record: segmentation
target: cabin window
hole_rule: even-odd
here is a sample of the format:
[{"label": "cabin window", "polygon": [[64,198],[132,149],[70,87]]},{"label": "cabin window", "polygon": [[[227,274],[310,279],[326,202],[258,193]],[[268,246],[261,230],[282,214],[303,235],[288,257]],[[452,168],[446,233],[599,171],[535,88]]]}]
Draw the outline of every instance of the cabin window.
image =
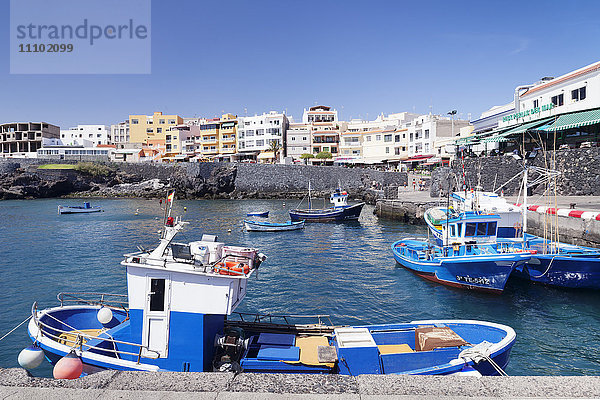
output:
[{"label": "cabin window", "polygon": [[461,223],[457,224],[457,231],[459,237],[463,231],[463,225],[464,224]]},{"label": "cabin window", "polygon": [[450,224],[450,236],[455,237],[456,235],[456,225],[452,224],[451,226]]},{"label": "cabin window", "polygon": [[497,222],[491,222],[488,224],[487,235],[490,236],[495,236],[496,234]]},{"label": "cabin window", "polygon": [[486,236],[487,232],[487,223],[478,223],[477,226],[477,236]]},{"label": "cabin window", "polygon": [[476,228],[477,224],[475,223],[466,223],[465,237],[466,236],[475,236],[476,232]]},{"label": "cabin window", "polygon": [[156,279],[152,278],[150,288],[151,289],[150,294],[150,311],[164,311],[164,306],[165,284],[165,279]]}]

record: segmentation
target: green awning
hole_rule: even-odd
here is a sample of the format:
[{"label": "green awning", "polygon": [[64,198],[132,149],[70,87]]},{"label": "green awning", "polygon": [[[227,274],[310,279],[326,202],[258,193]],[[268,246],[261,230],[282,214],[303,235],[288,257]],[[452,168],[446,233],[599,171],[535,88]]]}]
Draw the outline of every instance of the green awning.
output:
[{"label": "green awning", "polygon": [[473,136],[470,137],[460,138],[455,141],[456,146],[457,145],[461,145],[472,144],[475,138]]},{"label": "green awning", "polygon": [[551,118],[546,118],[522,124],[503,133],[503,136],[506,136],[518,134],[523,134],[521,133],[531,130],[535,130],[532,128],[535,128],[546,123],[551,120],[555,118],[553,117],[549,117]]},{"label": "green awning", "polygon": [[547,126],[542,130],[549,132],[561,131],[581,127],[600,123],[600,108],[596,109],[559,116],[553,124]]},{"label": "green awning", "polygon": [[485,138],[481,140],[481,143],[500,142],[504,142],[510,140],[504,135],[495,135],[497,136],[493,136]]}]

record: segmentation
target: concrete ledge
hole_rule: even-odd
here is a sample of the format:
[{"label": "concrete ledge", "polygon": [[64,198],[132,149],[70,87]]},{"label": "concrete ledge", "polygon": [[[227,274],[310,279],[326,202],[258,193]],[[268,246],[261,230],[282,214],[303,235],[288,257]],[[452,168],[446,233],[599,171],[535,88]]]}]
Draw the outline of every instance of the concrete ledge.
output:
[{"label": "concrete ledge", "polygon": [[190,398],[205,399],[250,399],[273,398],[277,399],[300,398],[328,399],[445,398],[460,398],[464,397],[483,398],[600,398],[600,377],[551,377],[541,376],[485,377],[480,378],[470,377],[384,375],[363,375],[356,377],[332,375],[284,374],[252,374],[159,372],[155,373],[106,371],[72,381],[64,381],[32,377],[23,369],[0,369],[0,399],[23,398],[68,399],[72,398],[137,399],[152,397],[168,399]]}]

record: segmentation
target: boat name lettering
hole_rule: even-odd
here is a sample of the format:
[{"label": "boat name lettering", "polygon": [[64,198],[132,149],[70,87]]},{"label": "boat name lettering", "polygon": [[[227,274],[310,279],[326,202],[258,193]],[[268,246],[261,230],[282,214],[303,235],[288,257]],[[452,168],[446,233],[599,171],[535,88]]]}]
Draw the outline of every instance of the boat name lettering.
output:
[{"label": "boat name lettering", "polygon": [[480,277],[460,276],[456,276],[457,281],[462,281],[468,283],[486,285],[490,285],[491,283],[489,279],[484,277]]}]

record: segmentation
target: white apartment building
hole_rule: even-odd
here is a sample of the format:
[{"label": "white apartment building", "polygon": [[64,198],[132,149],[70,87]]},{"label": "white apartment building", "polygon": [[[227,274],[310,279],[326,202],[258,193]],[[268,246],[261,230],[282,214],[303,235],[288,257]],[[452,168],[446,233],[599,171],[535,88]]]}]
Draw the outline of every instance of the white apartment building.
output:
[{"label": "white apartment building", "polygon": [[311,129],[310,125],[303,123],[298,123],[290,122],[286,134],[286,153],[287,157],[292,157],[294,161],[301,160],[301,154],[312,154],[311,143]]},{"label": "white apartment building", "polygon": [[115,124],[111,124],[111,134],[112,144],[121,145],[126,144],[124,143],[129,143],[130,138],[129,133],[129,120]]},{"label": "white apartment building", "polygon": [[[318,105],[303,110],[303,115],[302,122],[310,126],[311,132],[311,152],[315,155],[321,152],[327,152],[331,153],[333,158],[331,162],[339,155],[340,133],[338,117],[338,112],[330,107],[322,105]],[[313,162],[317,161],[313,158]]]},{"label": "white apartment building", "polygon": [[470,125],[469,121],[449,118],[444,116],[427,114],[419,116],[410,121],[405,124],[407,141],[408,157],[432,155],[433,156],[441,156],[445,149],[441,147],[436,148],[436,143],[444,143],[439,139],[457,137],[461,128],[465,127]]},{"label": "white apartment building", "polygon": [[182,160],[194,155],[196,148],[194,137],[200,135],[200,128],[196,125],[190,125],[180,124],[169,128],[165,133],[165,152],[167,155],[166,159]]},{"label": "white apartment building", "polygon": [[111,144],[111,128],[106,125],[77,125],[77,127],[73,127],[67,130],[60,130],[60,138],[63,144],[69,146],[96,146],[100,144]]},{"label": "white apartment building", "polygon": [[520,124],[565,114],[600,108],[600,61],[592,64],[555,78],[547,77],[533,84],[520,86],[515,89],[514,102],[514,113],[502,118],[498,125],[501,128],[515,126]]},{"label": "white apartment building", "polygon": [[342,141],[340,146],[342,150],[342,159],[349,157],[359,157],[349,162],[362,162],[368,164],[377,164],[386,161],[399,161],[402,157],[407,158],[406,129],[402,128],[408,121],[419,116],[416,114],[405,112],[390,114],[386,116],[382,113],[374,121],[367,121],[353,120],[348,123],[348,127],[346,131],[342,133]]},{"label": "white apartment building", "polygon": [[280,159],[285,156],[286,144],[286,132],[288,128],[288,119],[284,112],[271,111],[261,115],[238,117],[237,133],[238,135],[238,152],[243,153],[253,153],[257,155],[257,159],[262,162],[274,161],[276,155],[269,151],[272,147],[272,143],[277,144],[281,149],[278,155]]}]

